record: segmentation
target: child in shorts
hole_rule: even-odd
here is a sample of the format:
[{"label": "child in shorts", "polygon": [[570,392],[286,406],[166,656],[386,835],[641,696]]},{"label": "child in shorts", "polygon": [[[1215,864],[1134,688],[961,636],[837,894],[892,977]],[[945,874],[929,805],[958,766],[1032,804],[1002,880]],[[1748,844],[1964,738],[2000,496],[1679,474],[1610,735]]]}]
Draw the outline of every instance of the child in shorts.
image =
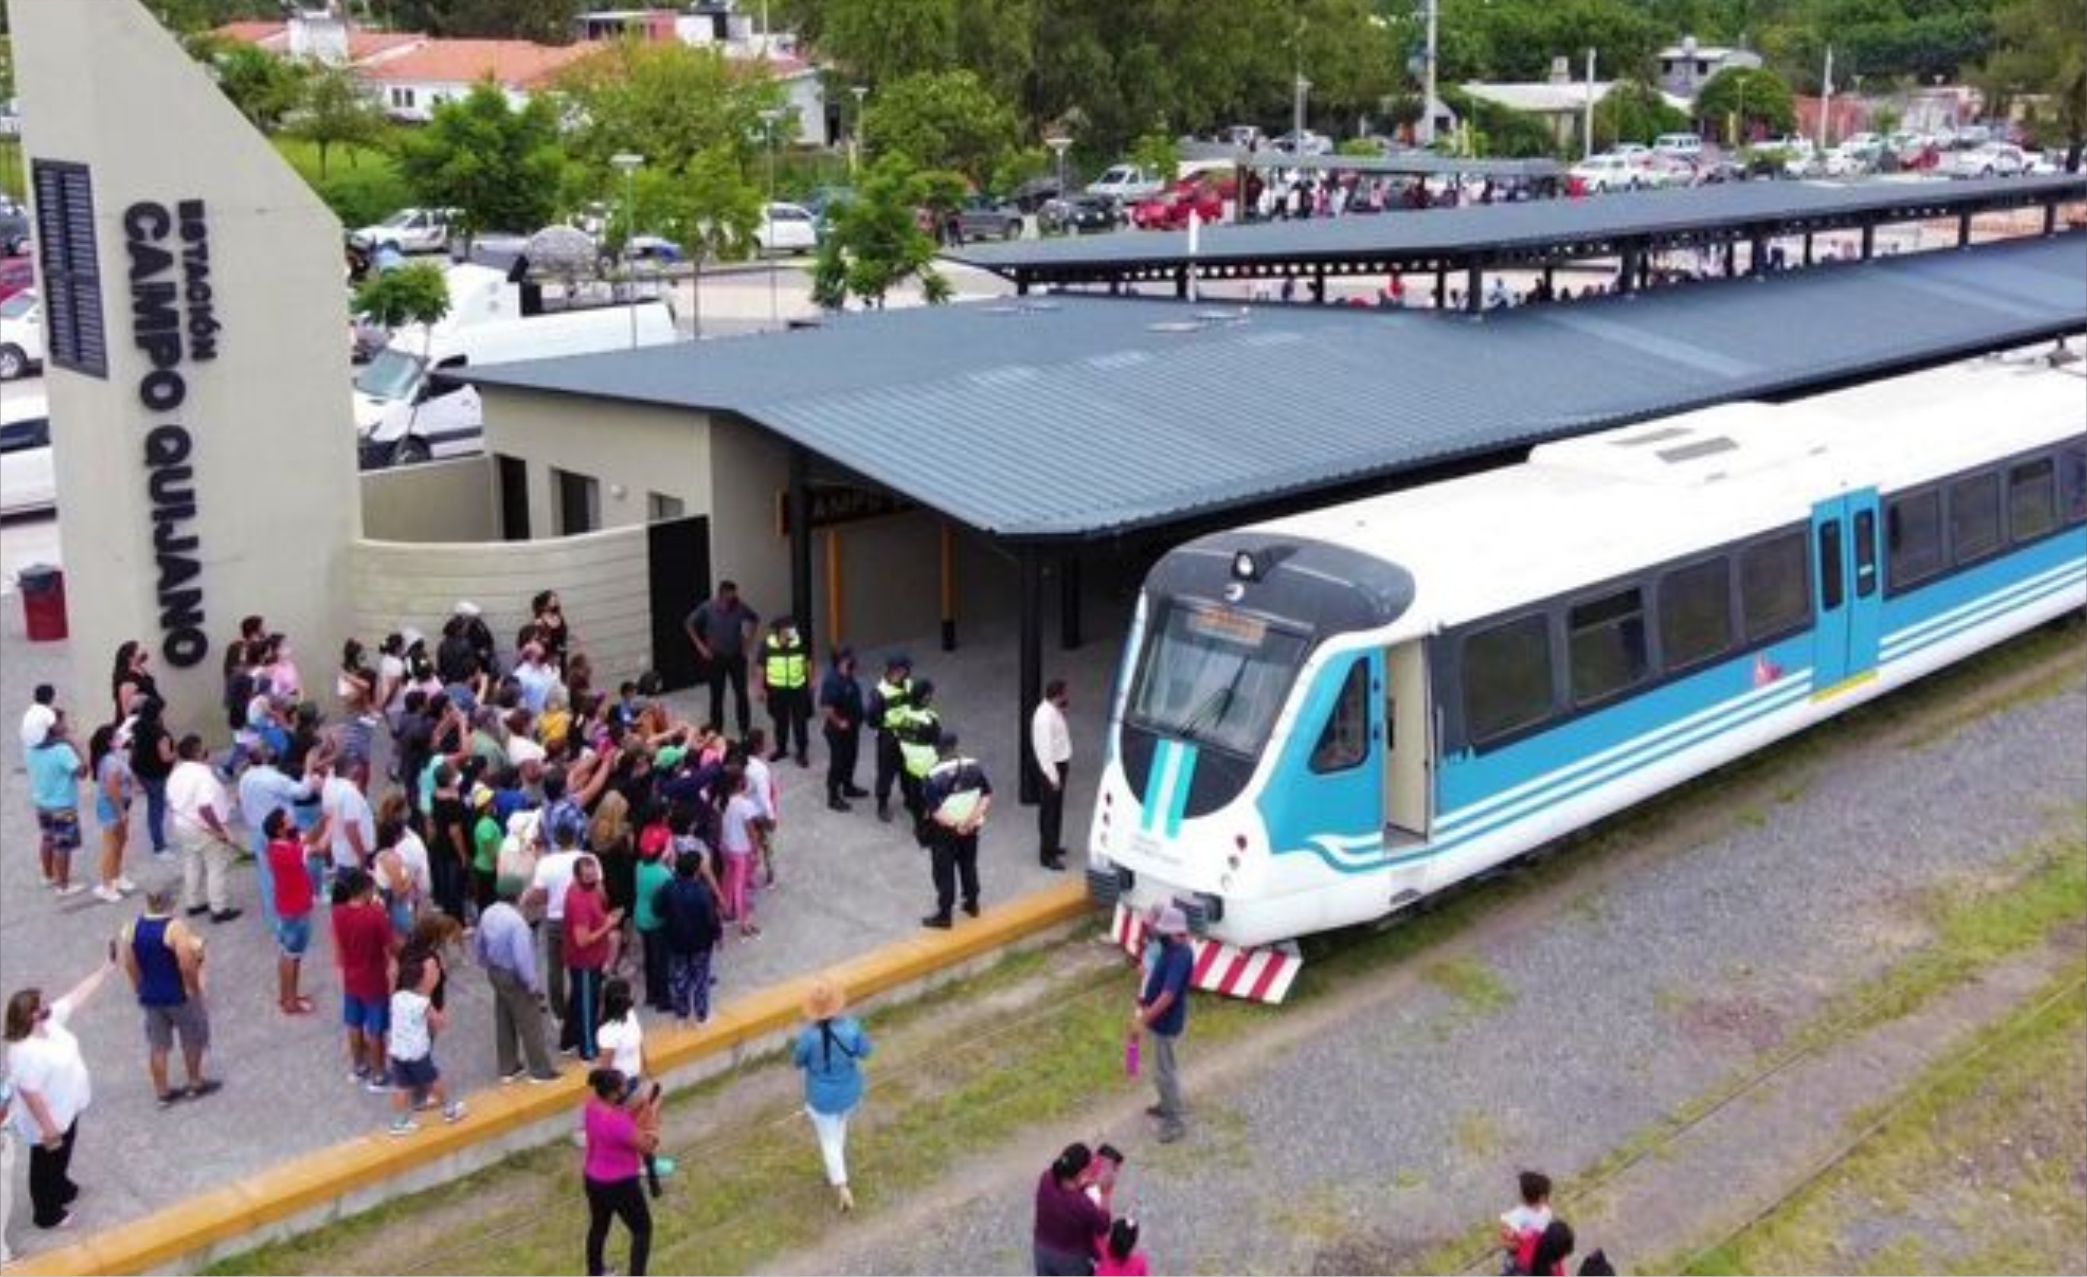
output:
[{"label": "child in shorts", "polygon": [[450,1101],[432,1052],[432,1038],[446,1026],[446,1014],[432,1006],[432,993],[439,974],[436,964],[414,960],[401,966],[397,988],[390,1001],[389,1063],[394,1094],[395,1116],[389,1128],[394,1137],[408,1136],[419,1128],[411,1116],[413,1109],[439,1106],[446,1123],[460,1121],[466,1110],[461,1100]]}]

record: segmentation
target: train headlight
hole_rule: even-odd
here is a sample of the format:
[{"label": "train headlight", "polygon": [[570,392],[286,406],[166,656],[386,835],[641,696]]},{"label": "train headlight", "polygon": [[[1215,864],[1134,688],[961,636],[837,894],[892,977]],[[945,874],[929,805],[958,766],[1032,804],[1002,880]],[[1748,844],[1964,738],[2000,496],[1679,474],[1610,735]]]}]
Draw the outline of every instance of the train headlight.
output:
[{"label": "train headlight", "polygon": [[1240,550],[1233,556],[1231,572],[1236,581],[1249,582],[1258,580],[1262,571],[1261,566],[1251,551]]}]

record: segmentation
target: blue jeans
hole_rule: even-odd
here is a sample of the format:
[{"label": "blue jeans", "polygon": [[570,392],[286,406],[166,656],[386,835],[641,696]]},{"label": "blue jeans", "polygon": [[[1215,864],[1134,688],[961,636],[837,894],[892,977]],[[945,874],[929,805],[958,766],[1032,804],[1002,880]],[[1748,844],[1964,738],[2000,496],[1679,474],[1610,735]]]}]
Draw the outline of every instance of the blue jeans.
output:
[{"label": "blue jeans", "polygon": [[147,829],[154,855],[164,855],[168,849],[165,827],[167,809],[166,788],[166,778],[153,779],[141,779],[147,801]]}]

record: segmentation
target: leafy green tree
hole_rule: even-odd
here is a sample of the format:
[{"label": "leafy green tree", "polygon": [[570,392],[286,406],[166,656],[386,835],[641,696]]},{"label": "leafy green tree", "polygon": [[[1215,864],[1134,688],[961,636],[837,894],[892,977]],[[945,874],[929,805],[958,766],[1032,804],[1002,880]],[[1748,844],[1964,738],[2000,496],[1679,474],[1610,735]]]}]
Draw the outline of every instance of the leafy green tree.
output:
[{"label": "leafy green tree", "polygon": [[1473,155],[1508,158],[1533,158],[1552,154],[1556,148],[1556,140],[1549,125],[1539,116],[1505,107],[1473,96],[1454,86],[1441,86],[1439,92],[1442,99],[1468,128],[1470,149]]},{"label": "leafy green tree", "polygon": [[289,61],[250,45],[206,40],[200,47],[221,90],[250,122],[267,133],[278,129],[286,116],[301,107],[311,71],[306,64]]},{"label": "leafy green tree", "polygon": [[882,89],[885,85],[909,76],[947,70],[956,61],[958,0],[826,0],[820,24],[820,47],[847,69],[856,81]]},{"label": "leafy green tree", "polygon": [[1760,133],[1786,134],[1795,128],[1796,116],[1789,86],[1781,77],[1766,69],[1731,68],[1718,73],[1700,90],[1694,106],[1695,116],[1735,144]]},{"label": "leafy green tree", "polygon": [[965,70],[918,73],[890,83],[871,98],[864,115],[864,134],[873,154],[904,157],[916,168],[946,168],[959,171],[976,186],[985,186],[995,164],[1016,141],[1019,127],[1012,109],[994,97],[975,73]]},{"label": "leafy green tree", "polygon": [[387,0],[392,24],[399,29],[423,30],[437,36],[518,39],[554,44],[570,43],[574,36],[574,19],[584,7],[580,0]]},{"label": "leafy green tree", "polygon": [[935,267],[936,240],[920,226],[916,210],[945,205],[953,193],[949,176],[917,171],[902,156],[886,155],[877,160],[858,185],[856,198],[836,208],[814,266],[812,294],[817,305],[830,310],[842,309],[851,295],[873,308],[881,308],[889,291],[909,279],[917,279],[929,303],[945,303],[952,293],[949,283]]},{"label": "leafy green tree", "polygon": [[2087,11],[2072,0],[2006,0],[1995,15],[1997,47],[1979,75],[1990,96],[1999,99],[2033,97],[2028,122],[2040,142],[2065,145],[2067,172],[2079,172],[2087,134]]},{"label": "leafy green tree", "polygon": [[431,327],[447,315],[450,308],[450,296],[443,268],[433,262],[418,262],[371,274],[356,291],[353,304],[356,311],[388,330],[395,330],[411,323]]},{"label": "leafy green tree", "polygon": [[422,205],[460,209],[458,229],[467,239],[490,228],[529,231],[547,222],[554,212],[565,160],[560,145],[557,110],[549,96],[539,94],[518,110],[495,85],[483,81],[464,98],[440,104],[426,127],[404,138],[397,157],[401,175]]},{"label": "leafy green tree", "polygon": [[1131,160],[1147,169],[1163,182],[1172,183],[1180,170],[1180,148],[1175,139],[1166,133],[1157,131],[1144,134],[1135,140],[1130,149]]},{"label": "leafy green tree", "polygon": [[567,143],[573,155],[591,169],[606,175],[610,156],[627,151],[643,155],[649,168],[679,173],[696,154],[722,147],[744,164],[756,159],[762,148],[761,110],[782,105],[782,88],[771,79],[729,61],[716,51],[674,43],[649,44],[626,41],[577,64],[559,82],[578,123]]},{"label": "leafy green tree", "polygon": [[1661,134],[1687,132],[1690,126],[1688,114],[1670,105],[1656,88],[1643,82],[1627,80],[1616,84],[1594,108],[1594,143],[1597,150],[1611,148],[1619,142],[1651,143]]},{"label": "leafy green tree", "polygon": [[330,149],[335,146],[370,146],[385,134],[386,125],[383,115],[350,72],[343,67],[321,67],[311,73],[300,108],[286,129],[291,135],[311,142],[317,150],[321,183],[327,176]]}]

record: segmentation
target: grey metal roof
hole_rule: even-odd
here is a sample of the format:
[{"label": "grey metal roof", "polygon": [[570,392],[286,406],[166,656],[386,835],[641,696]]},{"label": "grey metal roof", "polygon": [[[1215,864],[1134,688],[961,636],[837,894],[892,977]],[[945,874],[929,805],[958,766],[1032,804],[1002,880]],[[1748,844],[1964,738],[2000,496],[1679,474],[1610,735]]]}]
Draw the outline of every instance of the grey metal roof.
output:
[{"label": "grey metal roof", "polygon": [[2087,236],[2033,240],[1471,317],[1430,312],[1089,298],[1011,300],[848,316],[821,329],[481,368],[478,383],[732,413],[965,524],[1007,537],[1081,537],[1147,526],[1702,406],[1776,393],[2087,328]]},{"label": "grey metal roof", "polygon": [[1330,154],[1301,155],[1271,148],[1251,151],[1234,148],[1203,146],[1192,151],[1184,147],[1181,158],[1201,164],[1218,160],[1260,171],[1279,170],[1333,171],[1416,176],[1456,175],[1531,179],[1563,176],[1566,167],[1549,157],[1513,159],[1457,157],[1416,149],[1364,156]]},{"label": "grey metal roof", "polygon": [[[1950,215],[1963,207],[2015,207],[2087,196],[2087,175],[1958,180],[1878,179],[1843,181],[1754,181],[1678,189],[1612,193],[1584,199],[1557,199],[1203,228],[1195,260],[1208,267],[1239,263],[1473,256],[1503,258],[1556,246],[1582,255],[1588,247],[1627,238],[1676,239],[1729,232],[1741,238],[1754,231],[1867,217],[1899,220]],[[1015,278],[1094,277],[1136,266],[1171,268],[1189,262],[1187,232],[1127,231],[958,248],[945,256]]]}]

